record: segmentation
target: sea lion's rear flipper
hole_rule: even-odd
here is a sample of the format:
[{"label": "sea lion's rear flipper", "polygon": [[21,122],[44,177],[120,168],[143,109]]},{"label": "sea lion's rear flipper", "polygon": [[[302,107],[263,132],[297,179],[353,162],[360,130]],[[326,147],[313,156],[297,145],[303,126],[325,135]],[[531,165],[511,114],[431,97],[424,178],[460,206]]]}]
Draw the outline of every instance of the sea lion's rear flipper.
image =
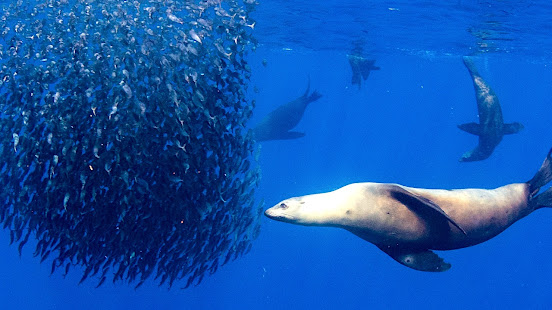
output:
[{"label": "sea lion's rear flipper", "polygon": [[304,94],[303,93],[303,97],[307,97],[310,91],[310,74],[308,77],[308,82],[306,90]]},{"label": "sea lion's rear flipper", "polygon": [[[540,168],[537,172],[532,179],[525,183],[529,184],[530,198],[530,202],[532,203],[541,195],[534,197],[539,191],[541,187],[552,181],[552,148],[548,154]],[[549,190],[545,191],[548,192]]]},{"label": "sea lion's rear flipper", "polygon": [[274,139],[283,140],[288,140],[300,138],[305,136],[305,133],[293,131],[286,131],[288,132],[283,132],[278,134],[278,136]]},{"label": "sea lion's rear flipper", "polygon": [[446,221],[450,222],[454,226],[459,229],[462,233],[466,234],[465,230],[462,228],[451,218],[436,204],[430,200],[422,196],[413,193],[397,185],[387,185],[389,186],[388,190],[391,196],[402,203],[421,217],[428,219],[433,222]]},{"label": "sea lion's rear flipper", "polygon": [[521,123],[515,122],[514,123],[504,124],[503,127],[503,134],[505,135],[510,134],[514,134],[518,132],[524,128],[524,127]]},{"label": "sea lion's rear flipper", "polygon": [[423,249],[416,249],[406,248],[399,246],[377,246],[383,251],[396,261],[403,265],[416,270],[430,272],[442,272],[450,269],[451,265],[445,261],[431,250]]},{"label": "sea lion's rear flipper", "polygon": [[458,128],[462,130],[471,134],[479,136],[482,134],[481,125],[473,122],[469,123],[467,123],[458,125]]},{"label": "sea lion's rear flipper", "polygon": [[352,85],[356,85],[358,84],[360,90],[361,84],[361,76],[360,72],[356,69],[353,68],[352,83]]},{"label": "sea lion's rear flipper", "polygon": [[323,96],[316,90],[314,90],[310,95],[310,77],[309,75],[308,80],[307,88],[306,90],[302,97],[304,102],[305,106],[312,102],[313,102],[319,99],[319,98]]},{"label": "sea lion's rear flipper", "polygon": [[358,63],[357,57],[356,56],[348,55],[348,57],[352,72],[352,85],[354,85],[358,84],[360,89],[361,81],[361,74],[360,69]]},{"label": "sea lion's rear flipper", "polygon": [[316,90],[314,90],[311,94],[306,97],[307,102],[305,103],[308,104],[317,100],[323,96]]},{"label": "sea lion's rear flipper", "polygon": [[549,208],[552,207],[552,187],[548,188],[548,189],[531,199],[531,203],[533,204],[535,210],[536,209],[547,207]]},{"label": "sea lion's rear flipper", "polygon": [[468,56],[463,56],[463,62],[466,67],[472,76],[479,76],[479,74],[472,59]]}]

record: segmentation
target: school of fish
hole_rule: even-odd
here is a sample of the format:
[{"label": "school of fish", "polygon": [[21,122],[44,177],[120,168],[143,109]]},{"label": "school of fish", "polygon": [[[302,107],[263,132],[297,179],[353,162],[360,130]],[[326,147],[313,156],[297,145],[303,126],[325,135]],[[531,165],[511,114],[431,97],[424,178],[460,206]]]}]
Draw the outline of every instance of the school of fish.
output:
[{"label": "school of fish", "polygon": [[245,126],[253,111],[253,103],[245,97],[250,70],[245,58],[257,45],[252,33],[256,22],[249,16],[256,6],[256,0],[157,0],[135,1],[109,0],[17,0],[5,5],[0,15],[0,222],[20,251],[30,239],[36,239],[34,255],[52,262],[52,273],[59,269],[66,275],[72,267],[83,273],[81,281],[94,277],[101,286],[107,280],[127,282],[138,287],[152,276],[159,285],[172,286],[179,279],[184,287],[199,284],[205,275],[216,272],[218,267],[248,252],[259,233],[261,206],[253,196],[261,174],[256,163],[254,139]]}]

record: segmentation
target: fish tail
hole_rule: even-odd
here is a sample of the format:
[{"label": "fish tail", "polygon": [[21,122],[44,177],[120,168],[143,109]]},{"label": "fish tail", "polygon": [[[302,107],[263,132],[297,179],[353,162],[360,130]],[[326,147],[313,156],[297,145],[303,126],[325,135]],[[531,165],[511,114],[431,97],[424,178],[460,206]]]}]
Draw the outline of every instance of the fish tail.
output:
[{"label": "fish tail", "polygon": [[529,186],[530,196],[530,202],[535,204],[535,208],[548,207],[552,207],[552,188],[548,189],[542,193],[537,195],[541,187],[552,181],[552,148],[548,154],[540,168],[537,172],[532,179],[527,182]]}]

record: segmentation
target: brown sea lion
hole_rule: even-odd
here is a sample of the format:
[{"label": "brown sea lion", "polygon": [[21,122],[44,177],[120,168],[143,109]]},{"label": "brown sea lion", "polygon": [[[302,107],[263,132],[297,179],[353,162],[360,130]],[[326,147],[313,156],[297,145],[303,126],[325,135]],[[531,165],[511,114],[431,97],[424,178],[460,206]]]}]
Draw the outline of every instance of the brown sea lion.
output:
[{"label": "brown sea lion", "polygon": [[463,57],[463,61],[472,78],[475,91],[479,117],[479,124],[475,123],[466,123],[457,126],[462,130],[475,135],[479,136],[479,142],[476,148],[465,153],[460,159],[462,162],[483,160],[489,157],[495,148],[501,141],[504,135],[517,133],[524,128],[522,124],[516,122],[507,124],[503,123],[503,117],[498,98],[491,88],[482,78],[479,74],[472,60],[468,57]]},{"label": "brown sea lion", "polygon": [[292,101],[282,105],[267,115],[263,119],[253,130],[254,137],[256,141],[296,139],[304,136],[305,134],[301,132],[291,131],[300,121],[302,118],[305,110],[308,105],[323,96],[315,90],[315,91],[310,94],[310,79],[309,81],[307,89],[302,96]]},{"label": "brown sea lion", "polygon": [[537,209],[544,207],[552,207],[552,187],[539,194],[540,188],[552,180],[551,149],[542,166],[532,179],[527,182],[510,184],[494,189],[459,189],[453,190],[412,188],[396,184],[368,183],[359,183],[351,184],[330,192],[286,199],[275,206],[265,211],[266,216],[275,220],[306,226],[330,226],[344,228],[365,240],[371,242],[398,262],[413,269],[424,271],[446,271],[451,266],[431,250],[451,250],[472,246],[493,238],[514,223]]}]

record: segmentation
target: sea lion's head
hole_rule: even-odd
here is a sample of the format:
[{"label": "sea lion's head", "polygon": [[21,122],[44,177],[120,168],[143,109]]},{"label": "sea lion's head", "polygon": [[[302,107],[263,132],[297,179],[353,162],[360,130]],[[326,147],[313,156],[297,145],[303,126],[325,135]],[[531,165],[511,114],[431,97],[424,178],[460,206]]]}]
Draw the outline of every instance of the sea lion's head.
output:
[{"label": "sea lion's head", "polygon": [[291,198],[284,200],[265,211],[265,215],[269,218],[275,220],[293,224],[309,226],[323,226],[331,224],[331,215],[328,211],[328,201],[325,194],[315,194],[304,196]]},{"label": "sea lion's head", "polygon": [[306,225],[302,222],[302,218],[301,214],[302,212],[301,208],[306,202],[301,200],[301,197],[296,197],[287,199],[266,210],[265,214],[268,218],[279,221],[295,224],[301,224]]},{"label": "sea lion's head", "polygon": [[473,159],[474,157],[472,156],[473,152],[473,150],[472,150],[465,152],[459,160],[460,162],[464,162],[475,161],[478,159]]},{"label": "sea lion's head", "polygon": [[461,162],[470,162],[483,160],[489,157],[492,153],[492,152],[498,143],[483,147],[479,145],[475,148],[472,150],[465,152],[459,160]]}]

